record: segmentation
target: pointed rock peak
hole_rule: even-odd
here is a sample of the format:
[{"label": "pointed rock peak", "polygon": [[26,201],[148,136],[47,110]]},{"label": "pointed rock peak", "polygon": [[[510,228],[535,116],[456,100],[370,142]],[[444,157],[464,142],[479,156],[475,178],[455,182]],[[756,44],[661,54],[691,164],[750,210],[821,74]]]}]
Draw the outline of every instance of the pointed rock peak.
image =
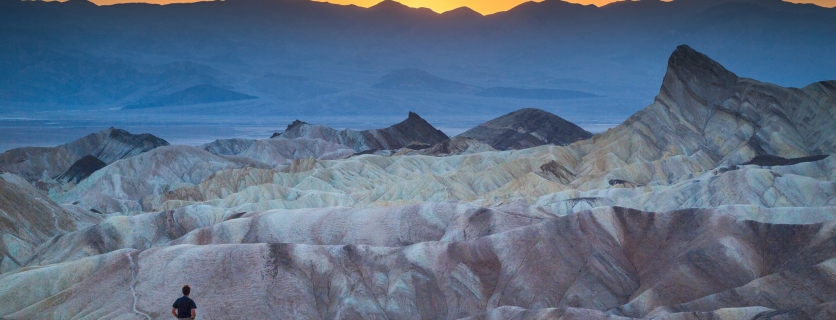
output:
[{"label": "pointed rock peak", "polygon": [[413,126],[417,125],[435,128],[424,119],[418,115],[418,114],[411,111],[410,111],[408,115],[408,118],[404,121],[401,123],[409,124]]},{"label": "pointed rock peak", "polygon": [[408,120],[411,119],[419,120],[423,120],[418,114],[411,111],[408,114]]},{"label": "pointed rock peak", "polygon": [[449,138],[448,136],[441,131],[437,129],[416,113],[410,111],[407,119],[391,127],[391,128],[401,132],[408,136],[412,137],[416,141],[431,144],[435,144]]},{"label": "pointed rock peak", "polygon": [[729,84],[737,81],[737,76],[706,55],[699,52],[686,45],[679,45],[670,57],[668,63],[668,70],[666,76],[666,84],[669,77],[675,77],[681,81],[686,82],[698,81],[709,84]]},{"label": "pointed rock peak", "polygon": [[285,131],[286,132],[288,132],[295,128],[303,125],[307,125],[308,123],[301,121],[297,119],[289,125],[287,127]]}]

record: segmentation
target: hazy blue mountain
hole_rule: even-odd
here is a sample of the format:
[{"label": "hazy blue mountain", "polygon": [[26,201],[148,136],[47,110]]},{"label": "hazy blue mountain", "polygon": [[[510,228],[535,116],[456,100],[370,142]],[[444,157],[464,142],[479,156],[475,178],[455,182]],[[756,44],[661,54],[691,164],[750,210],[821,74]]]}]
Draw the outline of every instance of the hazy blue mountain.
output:
[{"label": "hazy blue mountain", "polygon": [[[429,116],[474,110],[493,116],[526,107],[545,109],[556,107],[550,100],[529,100],[530,105],[512,107],[490,97],[449,96],[448,91],[469,91],[468,86],[483,88],[536,88],[550,91],[511,94],[526,97],[572,90],[611,99],[584,102],[584,107],[598,114],[625,117],[647,104],[659,88],[655,81],[665,73],[664,61],[672,47],[686,43],[745,75],[785,86],[799,86],[836,77],[836,10],[777,1],[728,0],[624,1],[597,8],[554,0],[525,3],[508,11],[484,16],[465,8],[440,14],[387,0],[369,9],[302,0],[230,0],[173,5],[125,4],[99,7],[83,1],[78,3],[3,1],[0,5],[0,103],[2,110],[102,109],[147,103],[202,84],[259,97],[259,110],[273,114],[290,114],[300,118],[361,108],[392,116],[410,110]],[[374,90],[373,86],[417,87],[418,75],[401,84],[381,82],[381,78],[394,70],[421,69],[433,77],[422,90]],[[447,88],[438,79],[453,79],[460,84]],[[581,118],[584,114],[561,111],[562,116]]]},{"label": "hazy blue mountain", "polygon": [[527,99],[552,100],[587,98],[598,97],[596,95],[583,92],[570,90],[550,89],[530,89],[520,88],[498,87],[494,87],[480,91],[477,95],[485,97],[510,98]]},{"label": "hazy blue mountain", "polygon": [[409,69],[402,69],[393,71],[381,78],[381,82],[374,85],[373,88],[380,89],[399,90],[427,92],[469,94],[479,92],[479,88],[458,82],[437,77],[423,70],[411,68]]},{"label": "hazy blue mountain", "polygon": [[160,97],[151,97],[140,100],[138,104],[126,106],[124,109],[136,109],[162,107],[168,106],[187,105],[209,103],[247,100],[253,99],[257,99],[257,97],[241,93],[207,84],[201,84]]}]

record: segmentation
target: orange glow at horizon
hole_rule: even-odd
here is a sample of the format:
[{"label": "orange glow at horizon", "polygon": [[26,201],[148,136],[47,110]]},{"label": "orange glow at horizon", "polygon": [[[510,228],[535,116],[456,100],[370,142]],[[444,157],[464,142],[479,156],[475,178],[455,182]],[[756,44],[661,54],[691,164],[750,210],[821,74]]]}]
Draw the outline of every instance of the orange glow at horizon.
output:
[{"label": "orange glow at horizon", "polygon": [[[544,0],[394,0],[407,6],[417,8],[428,8],[440,13],[463,7],[468,7],[484,15],[492,14],[497,12],[506,11],[526,2],[540,2]],[[375,5],[383,0],[312,0],[316,1],[345,5],[356,5],[362,7],[370,7]],[[836,0],[785,0],[783,1],[794,3],[808,3],[830,8],[836,7]],[[594,5],[600,7],[611,3],[626,0],[563,0],[567,2],[588,5]]]},{"label": "orange glow at horizon", "polygon": [[[540,2],[544,0],[395,0],[407,6],[417,8],[421,7],[428,8],[440,13],[462,7],[468,7],[484,15],[509,10],[523,3],[531,1],[536,2]],[[155,4],[190,3],[204,1],[208,0],[88,0],[98,5],[109,5],[125,3],[150,3]],[[382,1],[380,0],[311,0],[315,1],[344,5],[356,5],[362,7],[371,7]],[[836,0],[786,0],[784,1],[795,3],[809,3],[830,8],[836,7]],[[604,6],[604,5],[623,0],[564,0],[568,2],[589,5]]]}]

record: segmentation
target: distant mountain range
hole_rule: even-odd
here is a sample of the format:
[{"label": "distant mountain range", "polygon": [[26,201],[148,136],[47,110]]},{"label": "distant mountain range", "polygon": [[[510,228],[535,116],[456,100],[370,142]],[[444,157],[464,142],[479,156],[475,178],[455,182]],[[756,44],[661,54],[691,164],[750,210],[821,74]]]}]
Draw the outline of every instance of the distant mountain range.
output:
[{"label": "distant mountain range", "polygon": [[[198,103],[231,103],[252,97],[283,110],[309,110],[311,104],[354,105],[358,95],[366,98],[365,107],[399,115],[404,109],[386,108],[399,103],[403,90],[421,90],[428,99],[452,92],[476,93],[473,88],[482,88],[482,99],[501,97],[545,99],[600,96],[629,98],[653,96],[657,88],[655,82],[665,71],[664,59],[672,47],[686,42],[745,75],[788,86],[801,86],[810,82],[836,78],[836,63],[830,54],[836,50],[836,10],[773,0],[726,0],[624,1],[600,7],[579,5],[556,0],[528,2],[506,12],[482,16],[466,8],[438,14],[427,9],[414,9],[389,0],[368,9],[302,0],[231,0],[169,5],[131,4],[100,6],[77,0],[66,2],[0,1],[0,102],[7,108],[58,108],[169,107]],[[443,106],[449,107],[469,103],[447,96]],[[622,107],[611,101],[603,106],[611,110]],[[373,88],[396,89],[391,92],[372,92]],[[455,79],[456,84],[438,79]],[[535,106],[544,109],[547,101]]]},{"label": "distant mountain range", "polygon": [[591,98],[598,97],[597,95],[571,90],[501,87],[493,87],[485,89],[450,80],[437,77],[423,70],[411,68],[393,71],[381,78],[381,82],[375,84],[373,88],[380,89],[423,92],[428,93],[465,94],[473,94],[484,97],[528,99],[551,100]]},{"label": "distant mountain range", "polygon": [[149,97],[141,99],[137,104],[127,106],[123,109],[136,109],[195,104],[236,101],[257,99],[257,97],[248,95],[230,90],[216,87],[208,84],[201,84],[160,97]]},{"label": "distant mountain range", "polygon": [[440,78],[432,75],[424,70],[411,68],[409,69],[402,69],[393,71],[381,78],[381,82],[373,86],[373,88],[380,89],[415,91],[427,92],[444,93],[472,94],[480,91],[480,88],[468,85],[458,82]]}]

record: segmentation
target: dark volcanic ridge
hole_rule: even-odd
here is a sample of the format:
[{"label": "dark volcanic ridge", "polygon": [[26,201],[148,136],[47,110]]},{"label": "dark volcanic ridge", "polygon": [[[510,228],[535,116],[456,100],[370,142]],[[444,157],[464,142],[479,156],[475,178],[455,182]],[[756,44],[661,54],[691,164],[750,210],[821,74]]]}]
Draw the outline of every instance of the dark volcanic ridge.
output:
[{"label": "dark volcanic ridge", "polygon": [[67,171],[55,179],[71,183],[77,184],[91,175],[95,172],[107,166],[108,165],[96,157],[91,155],[87,155],[75,162]]},{"label": "dark volcanic ridge", "polygon": [[141,149],[147,151],[158,147],[171,145],[167,141],[148,133],[138,134],[132,134],[125,130],[112,127],[108,129],[110,132],[109,137],[126,145]]},{"label": "dark volcanic ridge", "polygon": [[457,136],[471,138],[485,143],[498,150],[524,149],[547,144],[560,145],[567,145],[580,140],[591,138],[593,134],[560,117],[545,111],[537,109],[520,109],[482,124]]}]

